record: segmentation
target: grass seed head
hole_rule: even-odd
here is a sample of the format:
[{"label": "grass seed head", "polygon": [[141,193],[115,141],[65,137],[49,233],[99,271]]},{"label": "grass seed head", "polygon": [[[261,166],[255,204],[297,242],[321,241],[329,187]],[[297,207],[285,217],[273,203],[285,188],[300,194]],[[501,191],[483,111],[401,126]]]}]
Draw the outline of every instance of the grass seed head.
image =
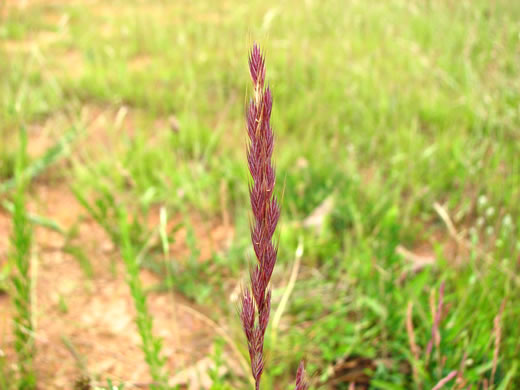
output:
[{"label": "grass seed head", "polygon": [[252,374],[255,380],[255,387],[259,389],[260,380],[264,367],[264,358],[263,353],[264,339],[269,320],[271,307],[271,294],[269,285],[277,257],[277,249],[272,240],[280,215],[280,208],[273,193],[275,185],[275,171],[272,161],[272,155],[274,147],[274,137],[270,122],[273,100],[272,94],[269,88],[264,86],[266,72],[265,59],[258,45],[254,44],[249,57],[249,70],[254,89],[253,97],[249,104],[246,115],[246,124],[249,140],[247,150],[247,159],[252,181],[249,188],[250,200],[253,218],[251,225],[251,238],[257,262],[250,272],[250,287],[244,290],[241,301],[241,321],[248,343]]}]

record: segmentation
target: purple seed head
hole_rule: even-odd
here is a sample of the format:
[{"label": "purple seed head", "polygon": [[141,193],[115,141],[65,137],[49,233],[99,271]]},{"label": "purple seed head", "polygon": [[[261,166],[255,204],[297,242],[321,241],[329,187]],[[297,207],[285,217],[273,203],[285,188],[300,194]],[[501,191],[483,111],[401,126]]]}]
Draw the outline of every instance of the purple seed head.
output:
[{"label": "purple seed head", "polygon": [[251,51],[249,59],[249,67],[252,80],[255,87],[263,88],[265,77],[265,66],[264,62],[265,62],[264,58],[258,45],[255,43]]},{"label": "purple seed head", "polygon": [[296,379],[296,383],[295,390],[307,390],[309,386],[308,382],[305,378],[305,374],[304,365],[303,361],[301,361],[297,371]]},{"label": "purple seed head", "polygon": [[280,208],[274,195],[275,179],[275,170],[271,159],[274,145],[274,137],[270,122],[273,100],[272,94],[269,87],[264,88],[265,74],[265,60],[258,45],[254,44],[249,59],[249,67],[254,89],[253,97],[248,106],[246,113],[246,125],[249,140],[247,150],[247,161],[252,180],[249,189],[250,201],[253,218],[251,224],[251,239],[256,259],[256,263],[250,271],[250,278],[251,286],[242,293],[241,318],[243,328],[247,339],[251,363],[251,369],[255,382],[256,389],[259,389],[260,380],[264,367],[263,347],[265,334],[269,321],[271,305],[271,294],[269,285],[277,257],[277,247],[273,242],[273,237],[280,215]]}]

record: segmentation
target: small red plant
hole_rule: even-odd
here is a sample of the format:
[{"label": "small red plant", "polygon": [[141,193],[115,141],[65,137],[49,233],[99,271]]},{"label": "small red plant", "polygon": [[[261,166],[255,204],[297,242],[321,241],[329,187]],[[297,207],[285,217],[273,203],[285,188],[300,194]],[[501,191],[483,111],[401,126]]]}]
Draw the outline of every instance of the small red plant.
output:
[{"label": "small red plant", "polygon": [[[270,88],[264,86],[266,72],[265,59],[258,46],[254,44],[249,59],[249,69],[254,88],[253,95],[247,110],[247,128],[249,140],[247,151],[247,157],[249,169],[252,179],[249,189],[253,218],[251,224],[251,238],[256,258],[256,262],[250,272],[250,287],[244,290],[241,299],[241,321],[247,339],[251,365],[251,370],[255,383],[255,390],[260,389],[260,382],[264,367],[264,339],[269,320],[271,305],[271,291],[269,285],[277,258],[278,247],[273,241],[273,237],[280,215],[280,208],[273,192],[275,185],[275,171],[272,160],[274,137],[270,122],[273,100]],[[296,390],[305,390],[308,386],[304,378],[304,364],[300,364],[297,375]]]}]

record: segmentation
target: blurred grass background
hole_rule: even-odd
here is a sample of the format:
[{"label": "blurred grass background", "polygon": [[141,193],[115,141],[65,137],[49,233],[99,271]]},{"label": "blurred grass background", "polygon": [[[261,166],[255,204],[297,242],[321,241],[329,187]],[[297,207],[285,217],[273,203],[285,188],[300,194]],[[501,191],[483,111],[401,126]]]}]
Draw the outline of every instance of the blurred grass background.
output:
[{"label": "blurred grass background", "polygon": [[[298,360],[305,357],[316,387],[348,388],[350,380],[341,379],[342,362],[370,360],[370,389],[431,388],[451,371],[463,369],[467,387],[509,389],[520,387],[520,292],[519,187],[520,117],[520,2],[505,0],[285,1],[117,1],[29,2],[24,6],[2,3],[0,33],[0,179],[6,183],[13,176],[18,128],[41,132],[58,142],[73,129],[79,134],[71,143],[76,150],[65,163],[46,172],[48,182],[64,181],[87,199],[96,198],[101,223],[110,231],[118,226],[108,209],[121,202],[145,216],[159,204],[188,222],[194,214],[207,221],[230,219],[235,235],[229,247],[206,262],[193,261],[174,273],[173,289],[214,310],[215,319],[239,323],[228,287],[245,276],[249,245],[244,109],[248,93],[247,53],[253,41],[259,42],[267,54],[267,78],[274,94],[273,122],[279,194],[283,193],[279,263],[273,288],[276,306],[284,294],[298,245],[303,251],[298,279],[281,322],[270,338],[265,386],[291,382]],[[406,325],[408,303],[412,302],[416,344],[424,351],[432,331],[431,298],[443,280],[447,289],[437,359],[416,358],[411,350]],[[501,320],[501,342],[494,383],[490,383],[496,335],[493,322],[503,301],[506,305]],[[143,239],[150,227],[134,226],[136,242]],[[50,145],[34,145],[34,159],[44,156]],[[95,121],[98,112],[108,112],[109,121]],[[192,256],[197,257],[197,242],[191,242]],[[238,331],[236,344],[245,344]]]}]

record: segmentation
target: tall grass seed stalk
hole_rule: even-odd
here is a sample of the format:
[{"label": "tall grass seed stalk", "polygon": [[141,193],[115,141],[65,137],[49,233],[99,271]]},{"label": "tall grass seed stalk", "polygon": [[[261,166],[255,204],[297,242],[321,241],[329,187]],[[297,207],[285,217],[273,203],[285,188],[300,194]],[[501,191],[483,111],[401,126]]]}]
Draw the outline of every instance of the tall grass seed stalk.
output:
[{"label": "tall grass seed stalk", "polygon": [[[248,105],[246,122],[249,140],[247,151],[247,157],[249,169],[252,179],[249,189],[250,199],[253,217],[251,224],[251,238],[257,262],[250,270],[250,287],[244,289],[241,299],[241,321],[246,336],[251,364],[251,370],[255,383],[255,390],[260,389],[260,383],[265,364],[264,355],[264,339],[269,320],[271,305],[271,290],[269,285],[277,258],[278,247],[273,241],[273,237],[280,215],[280,208],[273,192],[276,180],[272,158],[274,143],[274,136],[270,122],[273,100],[270,88],[264,86],[266,73],[265,59],[258,45],[254,44],[249,57],[249,66],[250,74],[253,84],[253,97]],[[298,370],[296,390],[303,390],[308,387],[304,379],[303,363]]]}]

